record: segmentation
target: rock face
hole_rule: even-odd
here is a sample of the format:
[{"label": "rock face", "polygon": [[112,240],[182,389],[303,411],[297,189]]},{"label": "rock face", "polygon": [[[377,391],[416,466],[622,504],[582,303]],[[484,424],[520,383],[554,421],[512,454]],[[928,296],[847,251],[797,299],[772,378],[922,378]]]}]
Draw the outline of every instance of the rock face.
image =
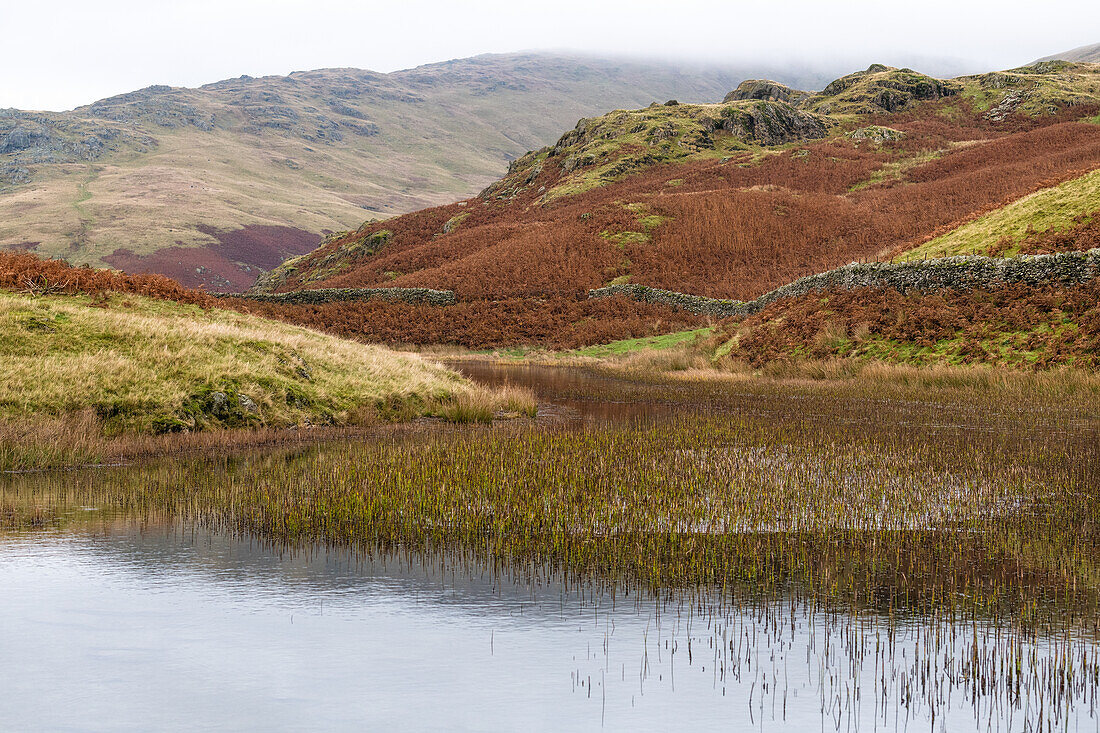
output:
[{"label": "rock face", "polygon": [[792,89],[784,84],[768,80],[746,80],[724,97],[723,103],[746,100],[777,101],[796,104],[810,96],[807,92]]},{"label": "rock face", "polygon": [[72,118],[63,114],[31,112],[9,109],[0,110],[0,157],[0,185],[7,184],[13,185],[28,182],[33,177],[34,166],[57,163],[89,162],[97,160],[112,152],[125,148],[147,151],[156,147],[156,140],[148,135],[94,120]]},{"label": "rock face", "polygon": [[800,110],[789,104],[780,102],[759,102],[747,107],[730,107],[722,111],[722,129],[734,133],[743,139],[766,145],[779,145],[799,140],[808,140],[824,138],[828,132],[828,128],[824,121],[812,114]]}]

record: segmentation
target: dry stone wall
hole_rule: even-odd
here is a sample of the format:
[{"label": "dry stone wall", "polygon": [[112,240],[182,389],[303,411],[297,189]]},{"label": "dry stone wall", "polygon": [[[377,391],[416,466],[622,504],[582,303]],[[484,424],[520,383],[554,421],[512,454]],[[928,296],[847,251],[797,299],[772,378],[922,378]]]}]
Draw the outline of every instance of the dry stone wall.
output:
[{"label": "dry stone wall", "polygon": [[1015,283],[1038,285],[1053,283],[1078,284],[1100,276],[1100,248],[1086,251],[1004,258],[964,256],[900,263],[854,263],[822,273],[804,277],[767,293],[751,301],[722,300],[657,289],[635,284],[616,285],[588,291],[589,299],[623,295],[642,302],[661,304],[698,314],[720,318],[749,316],[758,312],[773,301],[834,289],[851,289],[869,287],[892,288],[902,292],[918,291],[923,292],[975,289]]},{"label": "dry stone wall", "polygon": [[238,297],[261,302],[312,305],[345,301],[363,301],[375,299],[413,304],[443,306],[456,304],[454,291],[423,288],[328,288],[322,289],[303,290],[277,294],[226,294],[225,297]]}]

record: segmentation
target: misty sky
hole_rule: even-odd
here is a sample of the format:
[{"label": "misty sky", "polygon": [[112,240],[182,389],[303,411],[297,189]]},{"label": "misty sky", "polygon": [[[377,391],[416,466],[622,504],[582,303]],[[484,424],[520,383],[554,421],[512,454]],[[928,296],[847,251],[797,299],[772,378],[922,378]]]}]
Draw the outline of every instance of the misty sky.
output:
[{"label": "misty sky", "polygon": [[678,58],[706,61],[809,65],[850,61],[853,69],[876,61],[937,71],[936,58],[949,60],[940,69],[979,71],[1015,66],[1045,55],[1100,41],[1100,12],[1095,0],[969,2],[965,0],[765,2],[566,0],[534,3],[413,0],[362,1],[348,0],[179,0],[167,2],[127,0],[0,2],[0,108],[65,109],[154,83],[193,86],[243,74],[257,76],[326,67],[347,66],[387,71],[480,53],[538,49],[576,50],[603,55]]}]

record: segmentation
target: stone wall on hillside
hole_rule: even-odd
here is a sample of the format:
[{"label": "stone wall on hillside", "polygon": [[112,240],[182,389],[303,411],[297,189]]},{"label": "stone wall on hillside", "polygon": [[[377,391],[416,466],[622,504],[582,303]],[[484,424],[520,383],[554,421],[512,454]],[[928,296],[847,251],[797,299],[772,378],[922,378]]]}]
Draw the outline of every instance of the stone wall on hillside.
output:
[{"label": "stone wall on hillside", "polygon": [[1040,285],[1049,283],[1078,284],[1100,276],[1100,248],[1087,251],[1003,258],[963,256],[899,263],[853,263],[825,272],[804,277],[767,293],[751,301],[722,300],[691,295],[634,284],[615,285],[588,291],[589,299],[625,295],[637,301],[660,304],[715,318],[742,317],[755,314],[774,301],[834,289],[851,289],[867,287],[892,288],[901,292],[963,290],[1017,283]]},{"label": "stone wall on hillside", "polygon": [[452,305],[456,302],[454,292],[449,290],[437,290],[425,288],[328,288],[296,291],[278,294],[224,294],[220,297],[237,297],[262,302],[309,305],[346,301],[363,301],[375,299],[413,304],[441,306]]}]

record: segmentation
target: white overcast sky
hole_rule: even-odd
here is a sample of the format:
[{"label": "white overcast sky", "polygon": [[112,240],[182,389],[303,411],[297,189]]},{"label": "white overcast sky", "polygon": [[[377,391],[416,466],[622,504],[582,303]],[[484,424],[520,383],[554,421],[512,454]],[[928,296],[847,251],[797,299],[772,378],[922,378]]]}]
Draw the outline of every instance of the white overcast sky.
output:
[{"label": "white overcast sky", "polygon": [[860,66],[876,61],[914,65],[921,59],[949,58],[972,71],[1015,66],[1044,55],[1100,41],[1100,4],[1095,0],[1035,1],[900,0],[707,2],[700,0],[573,0],[482,2],[419,0],[356,1],[352,0],[0,0],[0,107],[60,110],[152,84],[193,86],[243,74],[257,76],[326,67],[347,66],[386,71],[481,53],[537,49],[575,50],[604,55],[678,58],[722,62],[754,61],[778,64],[844,60]]}]

